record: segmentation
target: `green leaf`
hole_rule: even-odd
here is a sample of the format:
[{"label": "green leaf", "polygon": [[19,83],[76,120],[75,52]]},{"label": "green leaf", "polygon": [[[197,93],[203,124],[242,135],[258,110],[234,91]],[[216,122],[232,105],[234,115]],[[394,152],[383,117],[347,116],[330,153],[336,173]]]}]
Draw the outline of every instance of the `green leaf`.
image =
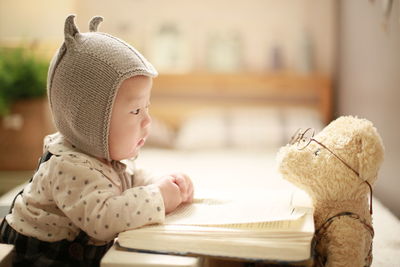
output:
[{"label": "green leaf", "polygon": [[0,116],[7,114],[8,111],[13,102],[19,99],[25,99],[43,97],[46,93],[46,79],[48,66],[48,62],[36,57],[32,52],[25,48],[21,47],[15,48],[0,48]]}]

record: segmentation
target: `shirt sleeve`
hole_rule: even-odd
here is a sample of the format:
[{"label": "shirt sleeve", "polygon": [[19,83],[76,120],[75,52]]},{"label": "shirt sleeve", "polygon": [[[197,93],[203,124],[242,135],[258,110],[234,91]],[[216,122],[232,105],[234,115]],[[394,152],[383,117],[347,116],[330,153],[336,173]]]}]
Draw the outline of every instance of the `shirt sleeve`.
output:
[{"label": "shirt sleeve", "polygon": [[121,186],[116,184],[100,171],[93,168],[86,164],[64,161],[62,156],[54,160],[50,170],[52,173],[49,185],[54,199],[59,209],[78,227],[97,240],[106,241],[112,240],[118,233],[126,230],[139,227],[147,224],[162,223],[165,218],[165,211],[162,196],[157,186],[153,185],[141,186],[135,187],[122,191]]}]

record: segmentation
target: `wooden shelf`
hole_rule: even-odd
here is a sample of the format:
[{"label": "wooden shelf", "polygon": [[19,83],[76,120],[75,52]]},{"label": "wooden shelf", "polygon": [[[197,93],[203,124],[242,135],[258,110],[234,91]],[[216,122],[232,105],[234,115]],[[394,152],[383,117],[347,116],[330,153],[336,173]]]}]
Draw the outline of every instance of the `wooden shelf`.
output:
[{"label": "wooden shelf", "polygon": [[324,76],[316,74],[304,75],[289,73],[279,73],[275,74],[267,73],[242,73],[238,74],[214,73],[190,73],[186,74],[162,74],[154,79],[152,94],[152,107],[159,116],[167,115],[166,112],[173,112],[174,108],[176,113],[185,111],[186,114],[191,111],[202,107],[235,106],[255,105],[260,106],[305,106],[313,108],[319,111],[325,123],[329,122],[332,117],[332,92],[330,79]]}]

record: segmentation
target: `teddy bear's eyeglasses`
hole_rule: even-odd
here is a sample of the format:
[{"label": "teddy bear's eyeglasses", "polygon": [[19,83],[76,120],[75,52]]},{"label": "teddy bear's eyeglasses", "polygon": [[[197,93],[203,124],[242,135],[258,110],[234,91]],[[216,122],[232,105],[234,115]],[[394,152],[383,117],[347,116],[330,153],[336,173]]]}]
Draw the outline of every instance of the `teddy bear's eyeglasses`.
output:
[{"label": "teddy bear's eyeglasses", "polygon": [[303,131],[300,127],[291,138],[289,144],[298,146],[297,147],[297,149],[302,150],[305,148],[313,141],[327,150],[344,164],[350,169],[359,177],[360,177],[359,173],[354,169],[340,157],[326,146],[322,143],[313,138],[315,134],[315,130],[313,128],[309,128]]},{"label": "teddy bear's eyeglasses", "polygon": [[[303,131],[300,127],[291,138],[290,142],[288,143],[291,145],[296,145],[296,146],[298,150],[302,150],[305,148],[313,141],[327,150],[338,159],[345,165],[350,169],[361,179],[362,179],[359,173],[354,169],[340,157],[326,146],[322,143],[314,139],[315,131],[313,128],[308,128]],[[364,182],[368,185],[370,192],[370,212],[372,215],[372,187],[369,182],[365,180]]]}]

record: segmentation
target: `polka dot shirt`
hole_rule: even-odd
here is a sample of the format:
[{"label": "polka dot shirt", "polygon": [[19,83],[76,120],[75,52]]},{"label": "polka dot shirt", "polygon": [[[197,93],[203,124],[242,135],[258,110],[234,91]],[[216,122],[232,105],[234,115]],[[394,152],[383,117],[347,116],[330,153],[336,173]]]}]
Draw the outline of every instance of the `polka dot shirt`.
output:
[{"label": "polka dot shirt", "polygon": [[95,158],[81,152],[65,140],[61,134],[57,133],[45,137],[45,150],[50,151],[53,155],[47,162],[43,163],[33,177],[33,181],[26,186],[23,194],[17,198],[13,211],[6,218],[9,224],[17,231],[22,234],[35,237],[43,241],[54,242],[64,239],[73,240],[83,229],[91,238],[91,244],[102,244],[115,238],[119,232],[149,224],[162,223],[165,218],[165,210],[161,194],[157,186],[149,183],[150,179],[134,174],[134,169],[121,162],[106,164]]}]

